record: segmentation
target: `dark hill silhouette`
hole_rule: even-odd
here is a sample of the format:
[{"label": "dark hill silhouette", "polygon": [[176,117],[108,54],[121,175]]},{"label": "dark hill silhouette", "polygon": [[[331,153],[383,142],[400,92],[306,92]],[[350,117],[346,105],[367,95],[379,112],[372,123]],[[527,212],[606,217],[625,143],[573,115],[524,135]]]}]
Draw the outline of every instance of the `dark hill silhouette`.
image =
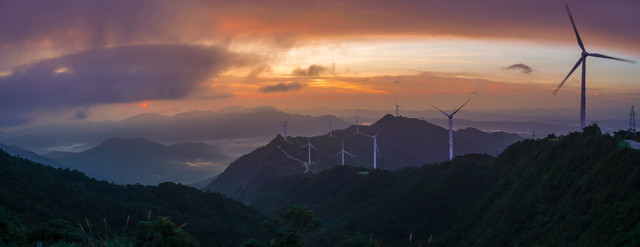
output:
[{"label": "dark hill silhouette", "polygon": [[133,139],[111,138],[93,148],[79,153],[69,154],[64,155],[56,160],[67,165],[71,168],[76,169],[91,175],[96,174],[116,183],[125,184],[139,183],[144,184],[156,184],[167,181],[189,183],[201,180],[215,175],[221,172],[229,158],[223,155],[212,146],[202,143],[181,143],[167,146],[140,138]]},{"label": "dark hill silhouette", "polygon": [[[92,229],[92,236],[97,239],[109,239],[126,233],[129,237],[138,220],[147,220],[148,215],[153,219],[159,216],[166,216],[178,224],[188,223],[183,229],[198,239],[203,246],[237,246],[247,238],[259,236],[258,224],[267,218],[261,213],[219,194],[206,193],[190,187],[173,183],[163,183],[157,186],[129,185],[118,185],[90,178],[75,170],[55,168],[35,163],[25,159],[11,156],[4,151],[0,151],[0,217],[0,229],[4,230],[6,212],[17,216],[21,225],[19,229],[30,235],[31,230],[36,230],[44,223],[66,221],[71,227],[67,231],[86,236],[79,227],[78,222],[86,226],[87,234]],[[48,232],[53,232],[61,229],[48,229]],[[129,215],[128,232],[125,231]],[[84,224],[92,224],[91,229]],[[35,246],[34,242],[28,243]]]},{"label": "dark hill silhouette", "polygon": [[[304,164],[308,159],[308,149],[300,148],[309,141],[309,137],[289,137],[286,142],[282,136],[278,136],[268,144],[232,162],[227,169],[204,189],[222,193],[244,203],[251,204],[256,200],[257,196],[274,192],[303,177],[306,169]],[[360,133],[373,135],[378,132],[378,145],[380,152],[377,163],[379,169],[394,170],[447,160],[448,156],[448,130],[421,120],[394,116],[388,114],[370,126],[359,126]],[[371,168],[373,161],[373,141],[370,137],[356,134],[356,127],[351,125],[348,129],[334,131],[332,136],[325,135],[312,137],[310,142],[318,149],[311,152],[312,163],[309,167],[311,174],[340,164],[340,158],[335,156],[341,149],[341,142],[344,141],[345,149],[358,157],[345,157],[345,163],[352,166],[367,168]],[[516,135],[501,132],[495,133],[486,133],[473,129],[465,129],[454,133],[454,151],[456,155],[475,153],[496,155],[508,145],[523,138]]]},{"label": "dark hill silhouette", "polygon": [[[637,209],[640,204],[640,150],[630,148],[623,140],[630,137],[638,138],[637,134],[621,131],[613,136],[601,133],[597,126],[589,126],[582,132],[559,137],[551,135],[544,139],[520,141],[512,145],[497,157],[474,154],[459,156],[450,161],[426,165],[418,168],[410,167],[394,171],[374,170],[352,167],[334,167],[316,175],[303,177],[288,187],[256,199],[252,204],[267,213],[295,204],[305,204],[324,221],[322,230],[309,241],[318,246],[329,246],[345,235],[361,233],[379,240],[383,246],[424,246],[428,241],[430,246],[635,246],[640,238],[640,213]],[[413,242],[408,242],[411,234]]]}]

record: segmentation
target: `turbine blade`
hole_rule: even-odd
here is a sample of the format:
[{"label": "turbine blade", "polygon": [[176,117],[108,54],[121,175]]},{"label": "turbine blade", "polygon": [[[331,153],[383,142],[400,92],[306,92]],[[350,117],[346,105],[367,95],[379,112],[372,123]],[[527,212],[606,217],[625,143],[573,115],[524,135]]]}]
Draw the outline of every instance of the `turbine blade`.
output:
[{"label": "turbine blade", "polygon": [[583,61],[584,59],[584,57],[581,57],[577,62],[570,72],[569,73],[565,78],[554,91],[553,94],[553,95],[557,95],[556,94],[566,81],[569,77],[577,68]]},{"label": "turbine blade", "polygon": [[316,147],[311,144],[309,144],[311,148],[316,149],[314,150],[318,150]]},{"label": "turbine blade", "polygon": [[344,151],[345,153],[353,157],[357,157],[356,156],[346,151]]},{"label": "turbine blade", "polygon": [[451,114],[452,117],[455,113],[456,113],[467,104],[470,100],[469,98],[463,105]]},{"label": "turbine blade", "polygon": [[449,117],[449,114],[448,114],[442,110],[432,105],[430,105],[441,112],[448,117]]},{"label": "turbine blade", "polygon": [[382,131],[380,130],[373,136],[375,137]]},{"label": "turbine blade", "polygon": [[335,156],[334,154],[334,157],[339,155],[343,152],[342,151],[338,152]]},{"label": "turbine blade", "polygon": [[570,11],[568,5],[565,5],[566,10],[568,14],[574,30],[575,32],[578,43],[582,51],[584,52],[585,50],[584,46],[577,29]]},{"label": "turbine blade", "polygon": [[630,63],[636,64],[636,61],[624,59],[618,58],[613,57],[597,53],[589,53],[589,56],[593,56],[595,57],[611,59],[625,62]]},{"label": "turbine blade", "polygon": [[304,148],[308,146],[308,144],[306,144],[301,147],[302,148]]}]

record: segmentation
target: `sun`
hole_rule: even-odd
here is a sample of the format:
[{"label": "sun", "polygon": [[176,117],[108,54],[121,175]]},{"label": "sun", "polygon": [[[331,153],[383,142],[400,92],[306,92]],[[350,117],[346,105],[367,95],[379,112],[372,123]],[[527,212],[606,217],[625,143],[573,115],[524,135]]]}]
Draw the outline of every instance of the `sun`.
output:
[{"label": "sun", "polygon": [[144,102],[139,104],[141,105],[139,106],[143,106],[141,107],[146,109],[147,108],[149,104]]}]

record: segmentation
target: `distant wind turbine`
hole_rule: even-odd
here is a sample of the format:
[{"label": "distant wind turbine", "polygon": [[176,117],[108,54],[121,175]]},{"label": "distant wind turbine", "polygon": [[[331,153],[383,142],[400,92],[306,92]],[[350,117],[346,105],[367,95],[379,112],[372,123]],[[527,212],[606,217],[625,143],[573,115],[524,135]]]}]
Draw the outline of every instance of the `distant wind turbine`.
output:
[{"label": "distant wind turbine", "polygon": [[309,136],[308,143],[302,146],[301,148],[308,147],[308,161],[305,165],[306,168],[305,173],[308,172],[309,168],[309,166],[311,163],[311,157],[310,152],[311,154],[311,148],[312,148],[316,150],[318,149],[310,143],[310,138]]},{"label": "distant wind turbine", "polygon": [[286,140],[288,136],[287,129],[288,125],[288,121],[286,120],[284,121],[279,121],[282,123],[283,127],[284,140],[286,141]]},{"label": "distant wind turbine", "polygon": [[380,132],[379,130],[375,135],[371,135],[363,134],[364,135],[373,138],[374,142],[373,153],[373,168],[376,169],[377,169],[377,156],[379,156],[379,150],[377,144],[377,136]]},{"label": "distant wind turbine", "polygon": [[359,134],[359,123],[358,116],[356,116],[356,134]]},{"label": "distant wind turbine", "polygon": [[442,110],[432,105],[430,105],[444,114],[444,115],[448,117],[449,121],[449,160],[452,160],[453,156],[453,139],[452,124],[453,116],[463,107],[471,100],[469,99],[460,107],[452,113],[450,114],[448,114]]},{"label": "distant wind turbine", "polygon": [[331,138],[332,134],[332,126],[333,122],[329,120],[325,119],[325,122],[326,120],[329,124],[329,135]]},{"label": "distant wind turbine", "polygon": [[576,36],[579,45],[582,51],[581,56],[575,65],[569,73],[565,78],[554,91],[553,94],[554,96],[563,85],[572,73],[582,64],[582,72],[581,95],[580,123],[580,128],[584,129],[585,126],[586,110],[586,60],[588,56],[610,59],[621,61],[629,63],[637,63],[634,61],[617,58],[597,53],[590,53],[586,51],[573,19],[569,9],[569,5],[565,5],[566,10],[568,14]]},{"label": "distant wind turbine", "polygon": [[630,117],[629,124],[629,128],[631,131],[635,131],[636,129],[636,114],[634,110],[634,106],[632,104],[631,110],[629,115]]},{"label": "distant wind turbine", "polygon": [[342,140],[342,147],[341,151],[336,154],[335,156],[342,154],[341,156],[342,160],[342,163],[341,163],[344,167],[344,155],[347,154],[353,157],[357,157],[352,154],[346,151],[345,151],[344,147],[344,143]]},{"label": "distant wind turbine", "polygon": [[397,118],[399,115],[399,111],[398,110],[400,106],[394,101],[395,106],[396,116]]}]

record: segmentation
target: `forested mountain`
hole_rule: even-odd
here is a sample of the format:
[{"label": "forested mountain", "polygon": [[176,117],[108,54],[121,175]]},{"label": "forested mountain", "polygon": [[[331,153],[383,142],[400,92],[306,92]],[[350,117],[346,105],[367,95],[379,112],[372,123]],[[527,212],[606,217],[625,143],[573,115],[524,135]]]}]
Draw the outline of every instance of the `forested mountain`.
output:
[{"label": "forested mountain", "polygon": [[121,184],[133,184],[138,183],[148,185],[153,185],[168,181],[184,183],[191,183],[214,176],[223,171],[230,159],[214,147],[203,143],[181,143],[168,146],[140,138],[131,139],[111,138],[93,148],[79,153],[71,153],[55,156],[56,160],[70,168],[79,170],[91,176]]},{"label": "forested mountain", "polygon": [[[247,204],[252,204],[258,197],[280,190],[310,173],[316,173],[322,170],[341,165],[341,158],[335,155],[340,152],[342,142],[346,150],[357,157],[345,156],[345,163],[350,166],[372,168],[373,160],[373,138],[361,134],[374,135],[378,132],[377,141],[379,152],[377,159],[377,167],[384,170],[395,170],[407,167],[416,167],[425,164],[447,160],[449,155],[448,130],[421,120],[387,115],[370,126],[352,126],[346,129],[333,131],[333,136],[326,135],[313,137],[289,137],[286,141],[279,135],[268,144],[232,162],[227,169],[214,180],[205,189],[221,193]],[[487,133],[474,129],[463,129],[454,132],[454,154],[459,155],[473,153],[497,155],[508,145],[523,138],[516,135],[502,132]],[[311,163],[307,171],[304,163],[308,161],[309,149],[301,147],[309,142],[316,148],[311,150]]]},{"label": "forested mountain", "polygon": [[[256,169],[231,165],[232,172],[247,174],[245,178],[236,182],[241,195],[264,213],[281,216],[280,222],[272,220],[257,211],[218,194],[201,192],[193,188],[171,183],[163,183],[157,186],[117,185],[89,178],[79,172],[48,167],[0,152],[0,203],[0,221],[11,223],[0,226],[17,232],[23,225],[27,236],[40,236],[32,232],[61,225],[59,219],[64,219],[68,228],[78,232],[78,223],[92,226],[92,236],[116,235],[125,232],[127,216],[134,222],[156,216],[169,216],[176,224],[189,223],[183,228],[194,236],[205,246],[237,246],[242,242],[248,246],[267,246],[274,238],[278,244],[292,236],[296,243],[308,246],[330,246],[356,240],[378,242],[385,246],[637,246],[640,238],[640,150],[630,148],[625,139],[640,140],[636,132],[619,131],[614,135],[602,134],[597,126],[589,126],[582,131],[558,137],[551,135],[538,140],[527,139],[511,145],[496,157],[484,154],[459,155],[452,160],[415,167],[407,167],[391,171],[348,166],[334,166],[321,171],[304,173],[305,167],[290,154],[285,155],[286,145],[300,147],[279,137],[266,146],[236,161],[248,159],[269,161]],[[279,232],[274,236],[274,226],[289,226],[298,216],[312,223],[304,234]],[[267,178],[257,182],[264,187],[255,186],[255,179],[261,176]],[[296,205],[305,205],[310,211]],[[252,187],[249,193],[244,187]]]},{"label": "forested mountain", "polygon": [[[237,246],[241,241],[260,234],[258,226],[266,217],[257,211],[225,197],[219,194],[205,193],[194,188],[172,183],[163,183],[156,186],[130,185],[118,185],[90,178],[77,171],[46,166],[24,159],[11,156],[4,152],[0,152],[0,210],[2,219],[6,219],[7,215],[13,215],[19,220],[17,229],[23,229],[26,236],[32,236],[37,240],[42,240],[43,232],[53,232],[61,229],[79,236],[91,235],[99,239],[106,239],[125,234],[128,228],[130,233],[138,221],[166,216],[179,225],[187,223],[183,228],[194,236],[204,246]],[[84,226],[86,234],[82,232],[79,223]]]},{"label": "forested mountain", "polygon": [[429,241],[431,246],[637,246],[640,236],[640,150],[632,149],[622,140],[632,137],[637,139],[637,135],[622,131],[613,136],[602,134],[597,126],[590,126],[582,132],[559,137],[551,136],[537,140],[528,139],[512,145],[496,158],[486,155],[468,155],[456,157],[451,161],[393,171],[376,170],[372,171],[350,167],[336,167],[316,175],[302,178],[291,186],[255,200],[253,205],[266,212],[297,204],[308,205],[325,224],[308,241],[319,246],[330,246],[343,236],[359,232],[379,240],[383,246],[425,246]]}]

